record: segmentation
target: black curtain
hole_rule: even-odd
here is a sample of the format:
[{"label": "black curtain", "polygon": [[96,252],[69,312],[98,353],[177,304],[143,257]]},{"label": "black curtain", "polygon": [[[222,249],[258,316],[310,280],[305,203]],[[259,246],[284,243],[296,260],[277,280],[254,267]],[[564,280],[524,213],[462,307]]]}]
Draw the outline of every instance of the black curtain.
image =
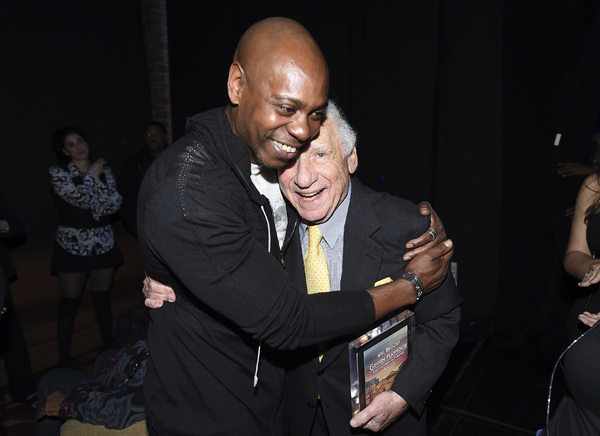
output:
[{"label": "black curtain", "polygon": [[579,293],[575,280],[564,272],[563,261],[571,223],[565,212],[573,205],[584,177],[563,178],[556,173],[557,162],[589,162],[599,93],[598,69],[599,53],[599,3],[581,1],[529,2],[509,1],[504,7],[504,116],[502,216],[500,253],[501,265],[499,304],[496,322],[497,336],[516,346],[532,346],[557,353],[564,345],[566,316],[571,305]]},{"label": "black curtain", "polygon": [[429,199],[443,219],[449,233],[456,243],[456,261],[460,287],[465,297],[465,323],[485,330],[494,311],[498,292],[502,169],[502,6],[500,2],[460,2],[448,4],[439,0],[388,2],[335,1],[327,3],[328,8],[279,4],[275,2],[230,2],[226,4],[185,4],[175,1],[168,2],[174,131],[182,134],[185,116],[226,103],[225,80],[235,45],[244,30],[259,18],[277,15],[295,18],[305,25],[318,41],[329,63],[332,97],[338,101],[359,133],[359,168],[357,174],[367,185],[418,202]]},{"label": "black curtain", "polygon": [[[329,63],[332,93],[359,132],[359,177],[370,186],[416,201],[431,200],[456,244],[455,258],[459,287],[464,297],[463,337],[493,334],[517,344],[556,342],[568,302],[562,258],[569,222],[561,219],[559,197],[568,205],[575,200],[563,184],[578,185],[577,181],[558,180],[554,167],[558,160],[580,158],[589,147],[598,105],[598,5],[580,0],[553,0],[544,2],[419,0],[390,2],[342,1],[287,3],[272,1],[240,1],[210,2],[167,0],[173,138],[182,136],[186,116],[227,103],[226,76],[235,46],[244,29],[261,18],[280,15],[298,19],[316,37]],[[5,59],[1,66],[3,138],[0,179],[2,189],[26,223],[29,239],[23,249],[50,248],[56,223],[46,177],[47,167],[54,162],[48,139],[53,129],[62,124],[77,124],[87,132],[94,155],[107,157],[113,169],[141,145],[140,132],[152,113],[137,0],[101,2],[63,1],[43,3],[29,1],[0,3],[0,33]],[[557,132],[563,132],[560,147],[552,145]]]},{"label": "black curtain", "polygon": [[106,158],[114,173],[118,171],[124,159],[142,147],[144,125],[151,117],[149,89],[138,0],[130,0],[102,2],[71,0],[47,2],[25,1],[0,1],[0,44],[2,48],[2,60],[0,64],[0,117],[3,132],[1,144],[0,169],[0,187],[25,223],[27,240],[19,249],[26,250],[50,247],[53,243],[58,219],[48,181],[48,168],[59,162],[52,151],[51,134],[57,127],[73,125],[85,131],[93,158]]}]

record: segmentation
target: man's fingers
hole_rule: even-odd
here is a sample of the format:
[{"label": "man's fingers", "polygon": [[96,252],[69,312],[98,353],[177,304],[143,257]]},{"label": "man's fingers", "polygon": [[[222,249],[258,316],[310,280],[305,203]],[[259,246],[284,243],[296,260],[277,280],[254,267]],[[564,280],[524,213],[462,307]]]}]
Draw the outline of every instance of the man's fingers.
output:
[{"label": "man's fingers", "polygon": [[449,239],[425,251],[420,255],[410,260],[410,261],[406,267],[408,270],[416,268],[420,271],[423,270],[428,270],[431,268],[431,264],[448,263],[452,255],[454,247],[452,240]]},{"label": "man's fingers", "polygon": [[355,416],[351,419],[350,423],[353,428],[362,427],[363,427],[370,422],[372,418],[377,414],[373,413],[371,409],[366,408],[360,412]]},{"label": "man's fingers", "polygon": [[[404,254],[403,256],[403,260],[410,260],[417,256],[421,253],[429,248],[425,245],[423,245]],[[413,245],[408,245],[412,243],[409,242],[406,247],[409,248],[413,247]]]},{"label": "man's fingers", "polygon": [[442,242],[443,243],[438,245],[443,245],[448,248],[448,253],[452,251],[454,247],[453,242],[451,239],[446,239],[446,240]]},{"label": "man's fingers", "polygon": [[439,249],[441,250],[439,258],[440,258],[446,267],[450,264],[451,259],[453,255],[454,249],[453,241],[449,239],[433,248],[435,249]]},{"label": "man's fingers", "polygon": [[431,234],[427,232],[418,237],[407,242],[406,247],[408,248],[419,247],[412,251],[414,251],[419,250],[417,249],[423,248],[424,245],[431,241]]},{"label": "man's fingers", "polygon": [[432,258],[442,258],[452,252],[454,247],[452,239],[448,239],[439,244],[436,245],[429,250]]},{"label": "man's fingers", "polygon": [[439,232],[431,226],[427,231],[418,237],[407,242],[406,248],[410,248],[417,247],[409,253],[407,253],[411,258],[415,256],[419,253],[423,251],[427,248],[437,244],[430,244],[439,238]]},{"label": "man's fingers", "polygon": [[144,280],[143,281],[143,288],[142,290],[145,297],[148,298],[151,293],[150,285],[150,281],[149,277],[146,276]]},{"label": "man's fingers", "polygon": [[162,307],[163,303],[163,301],[161,300],[155,300],[150,298],[146,298],[145,301],[145,306],[152,309],[158,308]]},{"label": "man's fingers", "polygon": [[378,432],[386,428],[408,409],[408,405],[405,400],[393,391],[386,391],[377,395],[368,406],[353,418],[350,423],[353,428],[360,427],[374,432]]},{"label": "man's fingers", "polygon": [[419,204],[419,208],[420,214],[424,216],[428,216],[431,214],[432,208],[430,203],[426,201],[424,201]]},{"label": "man's fingers", "polygon": [[431,228],[436,232],[438,237],[443,240],[446,239],[446,234],[444,226],[442,221],[435,211],[433,209],[430,218],[430,228]]},{"label": "man's fingers", "polygon": [[[403,260],[409,260],[413,259],[420,254],[428,250],[437,248],[440,249],[440,245],[444,245],[438,242],[439,235],[436,235],[435,240],[432,235],[428,230],[425,234],[414,240],[409,241],[407,244],[407,248],[424,243],[427,239],[431,240],[429,242],[414,249],[408,252],[403,255]],[[441,248],[443,253],[447,252],[446,251],[443,246]],[[449,240],[447,239],[442,241],[445,242]]]},{"label": "man's fingers", "polygon": [[409,260],[426,250],[436,245],[441,241],[446,240],[446,234],[445,229],[441,220],[435,211],[428,202],[424,201],[419,204],[419,210],[421,215],[426,216],[430,216],[430,227],[425,233],[414,239],[410,240],[406,243],[406,248],[411,249],[411,251],[407,252],[403,257],[404,260]]},{"label": "man's fingers", "polygon": [[143,282],[143,293],[146,299],[152,301],[160,301],[160,305],[155,307],[148,305],[154,303],[145,303],[146,306],[151,308],[162,307],[162,301],[176,302],[176,296],[172,288],[169,286],[159,282],[147,276],[146,277]]}]

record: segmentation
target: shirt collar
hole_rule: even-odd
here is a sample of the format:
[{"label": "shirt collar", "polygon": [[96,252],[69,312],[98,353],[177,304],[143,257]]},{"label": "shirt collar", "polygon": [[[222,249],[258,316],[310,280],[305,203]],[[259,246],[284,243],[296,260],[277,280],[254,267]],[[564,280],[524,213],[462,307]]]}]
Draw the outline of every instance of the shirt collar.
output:
[{"label": "shirt collar", "polygon": [[260,176],[264,179],[269,183],[278,185],[278,181],[277,170],[269,168],[252,163],[251,164],[251,176]]},{"label": "shirt collar", "polygon": [[[350,201],[352,188],[350,180],[348,189],[348,193],[346,197],[336,209],[328,221],[320,224],[318,226],[324,240],[330,248],[333,248],[336,244],[339,238],[343,233]],[[303,238],[307,230],[309,223],[301,219],[300,228],[300,236]]]}]

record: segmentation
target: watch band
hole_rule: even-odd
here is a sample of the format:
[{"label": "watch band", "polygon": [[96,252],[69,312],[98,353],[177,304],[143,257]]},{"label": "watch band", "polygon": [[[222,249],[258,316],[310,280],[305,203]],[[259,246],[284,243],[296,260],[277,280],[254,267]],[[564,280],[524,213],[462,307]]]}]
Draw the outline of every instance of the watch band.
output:
[{"label": "watch band", "polygon": [[424,288],[422,283],[419,277],[415,274],[411,272],[405,272],[399,277],[406,280],[414,287],[417,297],[415,301],[411,304],[414,304],[420,300],[424,292]]}]

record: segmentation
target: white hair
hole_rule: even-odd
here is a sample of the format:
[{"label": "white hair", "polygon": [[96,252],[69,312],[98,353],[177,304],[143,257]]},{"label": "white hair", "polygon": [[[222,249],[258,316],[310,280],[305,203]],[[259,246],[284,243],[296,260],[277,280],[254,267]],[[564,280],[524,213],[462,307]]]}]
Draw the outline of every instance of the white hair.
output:
[{"label": "white hair", "polygon": [[326,123],[334,123],[337,127],[337,135],[341,143],[344,154],[344,158],[348,156],[356,145],[357,139],[357,133],[351,126],[345,117],[342,111],[333,100],[329,100],[326,112]]}]

